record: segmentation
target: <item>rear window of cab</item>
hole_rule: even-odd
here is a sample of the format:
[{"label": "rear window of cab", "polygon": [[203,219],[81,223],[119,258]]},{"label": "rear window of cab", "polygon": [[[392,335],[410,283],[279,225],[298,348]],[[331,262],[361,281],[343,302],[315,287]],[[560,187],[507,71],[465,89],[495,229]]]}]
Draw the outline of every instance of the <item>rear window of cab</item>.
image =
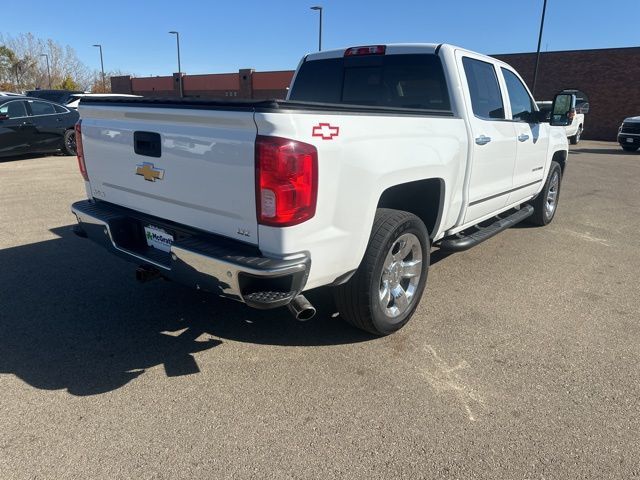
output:
[{"label": "rear window of cab", "polygon": [[293,84],[289,99],[295,101],[302,101],[387,107],[413,109],[450,111],[451,107],[444,73],[440,58],[433,54],[397,54],[387,55],[358,56],[307,61],[302,64]]}]

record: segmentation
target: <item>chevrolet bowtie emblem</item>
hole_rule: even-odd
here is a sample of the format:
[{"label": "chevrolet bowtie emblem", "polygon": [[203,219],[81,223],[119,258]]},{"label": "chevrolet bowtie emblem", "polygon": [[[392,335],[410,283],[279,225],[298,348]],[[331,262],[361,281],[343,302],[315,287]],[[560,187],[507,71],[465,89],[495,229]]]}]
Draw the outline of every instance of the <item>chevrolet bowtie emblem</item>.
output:
[{"label": "chevrolet bowtie emblem", "polygon": [[139,165],[138,164],[136,170],[136,174],[143,176],[146,181],[154,182],[157,180],[162,180],[164,176],[164,169],[159,169],[154,167],[153,163],[145,162]]},{"label": "chevrolet bowtie emblem", "polygon": [[324,140],[331,140],[339,135],[339,126],[332,126],[328,123],[320,123],[317,125],[312,127],[312,137],[320,137]]}]

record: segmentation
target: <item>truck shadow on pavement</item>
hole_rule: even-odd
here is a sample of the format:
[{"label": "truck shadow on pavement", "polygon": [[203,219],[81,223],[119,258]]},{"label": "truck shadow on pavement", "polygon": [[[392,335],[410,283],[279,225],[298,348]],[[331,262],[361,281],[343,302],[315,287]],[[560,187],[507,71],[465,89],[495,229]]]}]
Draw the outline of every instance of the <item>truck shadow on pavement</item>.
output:
[{"label": "truck shadow on pavement", "polygon": [[572,154],[586,154],[609,155],[625,155],[623,156],[632,155],[638,155],[638,152],[631,152],[623,150],[621,147],[615,148],[591,148],[575,147],[571,147],[569,153]]},{"label": "truck shadow on pavement", "polygon": [[0,250],[0,374],[13,374],[33,387],[49,390],[66,389],[69,393],[80,396],[104,393],[121,387],[151,368],[162,365],[168,377],[200,372],[194,353],[215,348],[226,340],[275,345],[327,345],[365,341],[374,338],[331,317],[331,302],[320,292],[310,292],[319,312],[315,319],[305,323],[296,322],[286,309],[256,311],[236,302],[222,299],[169,282],[160,280],[140,285],[134,278],[135,266],[119,259],[85,240],[77,238],[69,226],[51,230],[60,238]]},{"label": "truck shadow on pavement", "polygon": [[68,157],[69,159],[73,159],[77,158],[62,153],[62,152],[54,152],[50,153],[26,153],[21,155],[2,157],[0,157],[0,163],[7,163],[15,161],[34,159],[43,158],[43,157],[52,156]]}]

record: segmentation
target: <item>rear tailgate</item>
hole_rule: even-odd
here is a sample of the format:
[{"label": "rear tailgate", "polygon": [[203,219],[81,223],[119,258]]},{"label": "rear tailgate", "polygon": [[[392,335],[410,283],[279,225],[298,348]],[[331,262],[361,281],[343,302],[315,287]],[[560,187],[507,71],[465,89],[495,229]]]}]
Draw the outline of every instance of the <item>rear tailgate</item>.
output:
[{"label": "rear tailgate", "polygon": [[249,108],[232,110],[126,104],[98,104],[81,102],[79,109],[82,120],[82,134],[85,160],[93,197],[164,219],[257,245],[257,223],[256,219],[254,149],[256,134],[253,111]]}]

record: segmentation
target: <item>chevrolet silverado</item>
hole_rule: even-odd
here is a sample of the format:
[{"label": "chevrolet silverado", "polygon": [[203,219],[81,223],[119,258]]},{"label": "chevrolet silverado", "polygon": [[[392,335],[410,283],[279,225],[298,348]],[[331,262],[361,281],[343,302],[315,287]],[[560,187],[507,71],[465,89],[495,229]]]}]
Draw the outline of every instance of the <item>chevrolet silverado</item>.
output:
[{"label": "chevrolet silverado", "polygon": [[78,161],[89,199],[72,204],[77,220],[76,233],[139,265],[137,275],[141,281],[164,277],[263,309],[287,306],[300,321],[312,317],[315,311],[302,292],[324,286],[332,287],[340,316],[353,325],[378,335],[390,334],[405,325],[417,307],[425,286],[432,246],[451,251],[462,251],[525,219],[537,225],[547,225],[555,216],[568,148],[564,127],[570,122],[571,95],[557,95],[548,121],[517,72],[502,61],[447,44],[388,44],[324,51],[304,56],[297,69],[286,100],[217,101],[188,99],[82,98],[79,107],[81,119],[77,126]]}]

